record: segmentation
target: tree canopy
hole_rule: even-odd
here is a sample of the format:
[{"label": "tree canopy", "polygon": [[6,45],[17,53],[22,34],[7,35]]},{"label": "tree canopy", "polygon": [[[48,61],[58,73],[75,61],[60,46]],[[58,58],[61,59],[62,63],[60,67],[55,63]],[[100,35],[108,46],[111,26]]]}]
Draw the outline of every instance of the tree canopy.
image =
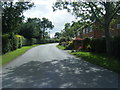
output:
[{"label": "tree canopy", "polygon": [[2,7],[3,11],[2,16],[2,30],[3,34],[13,32],[15,32],[20,24],[22,22],[24,18],[23,13],[23,11],[30,9],[34,4],[29,2],[17,2],[15,3],[7,1],[8,2],[2,2]]},{"label": "tree canopy", "polygon": [[[61,9],[66,9],[70,12],[76,16],[81,18],[81,21],[85,22],[90,21],[90,22],[97,21],[103,26],[106,39],[106,41],[107,53],[110,54],[112,53],[112,36],[110,30],[110,24],[113,18],[120,13],[120,1],[116,0],[115,2],[108,2],[105,0],[101,1],[99,0],[96,2],[93,1],[95,0],[91,0],[91,2],[88,2],[87,0],[83,2],[82,0],[80,3],[80,0],[78,0],[78,2],[63,1],[61,0],[61,2],[56,2],[53,6],[53,11],[58,10],[56,9],[63,10]],[[119,2],[116,2],[117,1]]]}]

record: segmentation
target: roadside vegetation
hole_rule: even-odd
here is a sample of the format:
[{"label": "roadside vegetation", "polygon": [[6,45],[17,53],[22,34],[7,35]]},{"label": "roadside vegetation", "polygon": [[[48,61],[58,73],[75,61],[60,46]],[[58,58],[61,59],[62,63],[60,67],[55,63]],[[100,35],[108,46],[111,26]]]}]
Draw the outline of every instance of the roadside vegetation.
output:
[{"label": "roadside vegetation", "polygon": [[98,65],[105,68],[119,73],[120,71],[120,61],[114,58],[107,55],[108,54],[103,54],[88,52],[71,52],[70,54],[74,55],[78,57],[80,57],[84,60],[90,62],[90,63]]},{"label": "roadside vegetation", "polygon": [[[54,11],[59,10],[67,9],[70,13],[75,15],[77,17],[81,17],[81,19],[79,21],[75,22],[67,23],[64,25],[64,29],[59,33],[56,33],[56,37],[58,37],[60,38],[59,47],[64,46],[61,48],[65,47],[65,50],[76,50],[77,52],[70,53],[72,54],[80,57],[87,61],[92,62],[90,63],[96,64],[111,70],[115,71],[120,72],[120,35],[119,33],[115,35],[112,32],[112,31],[120,29],[120,28],[119,28],[115,26],[119,25],[120,19],[120,15],[117,13],[120,13],[120,3],[119,1],[114,3],[114,2],[72,2],[64,2],[64,0],[61,4],[61,2],[57,2],[53,5],[53,9]],[[91,32],[93,32],[97,30],[99,33],[99,30],[103,31],[103,36],[99,37],[94,37]],[[68,40],[67,38],[69,37],[70,39]],[[72,8],[68,7],[71,6]],[[97,34],[100,35],[100,34],[101,33]],[[82,8],[87,8],[85,9]],[[107,12],[105,13],[102,12]],[[100,8],[99,6],[100,4]],[[98,27],[97,25],[98,23]],[[113,8],[110,8],[111,7]],[[107,54],[104,54],[105,53]]]},{"label": "roadside vegetation", "polygon": [[0,65],[3,65],[8,63],[13,60],[19,56],[23,54],[30,49],[36,46],[40,45],[41,44],[38,44],[30,46],[25,46],[21,48],[15,50],[7,53],[1,56],[0,57],[2,60],[0,63]]},{"label": "roadside vegetation", "polygon": [[[70,54],[81,58],[84,60],[96,65],[98,65],[102,67],[116,72],[120,73],[120,62],[117,58],[113,57],[111,57],[108,55],[104,53],[98,53],[92,52],[78,51],[74,51],[72,49]],[[59,45],[57,45],[58,48],[64,50],[66,50],[66,47]]]},{"label": "roadside vegetation", "polygon": [[36,45],[26,46],[25,46],[21,48],[19,48],[13,51],[7,53],[1,56],[0,57],[2,60],[0,63],[0,65],[3,65],[8,63],[13,60],[19,56],[23,54],[30,49],[39,45],[43,45],[41,44],[34,44]]},{"label": "roadside vegetation", "polygon": [[65,47],[60,45],[57,45],[58,48],[64,50],[65,50]]},{"label": "roadside vegetation", "polygon": [[55,41],[51,39],[49,34],[48,29],[51,30],[55,27],[54,26],[51,21],[50,21],[46,18],[45,17],[41,18],[27,18],[25,21],[25,18],[23,14],[24,11],[31,9],[34,5],[34,3],[28,2],[15,2],[15,3],[7,1],[8,2],[2,2],[2,11],[3,9],[2,16],[2,29],[3,29],[2,33],[1,37],[2,35],[2,54],[5,54],[11,51],[13,51],[24,46],[28,46],[36,44],[51,43]]}]

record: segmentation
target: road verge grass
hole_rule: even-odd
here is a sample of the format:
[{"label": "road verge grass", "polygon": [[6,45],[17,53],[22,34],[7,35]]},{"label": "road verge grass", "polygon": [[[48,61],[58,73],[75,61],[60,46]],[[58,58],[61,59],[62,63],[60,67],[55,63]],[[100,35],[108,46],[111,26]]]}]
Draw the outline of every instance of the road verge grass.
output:
[{"label": "road verge grass", "polygon": [[65,47],[60,45],[57,45],[58,48],[64,50],[65,50]]},{"label": "road verge grass", "polygon": [[[113,57],[111,57],[106,54],[101,54],[103,53],[99,54],[101,53],[86,52],[82,52],[78,51],[79,52],[72,52],[69,54],[82,58],[84,60],[96,65],[98,65],[109,70],[114,71],[118,73],[120,73],[120,60],[116,59]],[[64,50],[65,50],[65,47],[63,46],[57,45],[58,48]]]},{"label": "road verge grass", "polygon": [[93,64],[95,64],[110,70],[120,73],[120,61],[116,59],[105,54],[100,54],[88,52],[71,52],[70,54],[74,55],[78,57],[80,57],[84,60],[89,62]]},{"label": "road verge grass", "polygon": [[12,51],[0,56],[0,58],[3,60],[0,60],[1,61],[0,64],[1,65],[7,64],[8,63],[19,56],[23,54],[30,49],[36,46],[40,45],[41,44],[38,44],[30,46],[25,46],[21,48],[15,49],[17,50]]}]

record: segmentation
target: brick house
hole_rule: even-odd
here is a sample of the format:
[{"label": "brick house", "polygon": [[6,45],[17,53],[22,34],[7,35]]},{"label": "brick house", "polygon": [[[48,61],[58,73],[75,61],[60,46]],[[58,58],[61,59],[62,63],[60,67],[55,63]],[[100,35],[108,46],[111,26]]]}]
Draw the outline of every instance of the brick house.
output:
[{"label": "brick house", "polygon": [[[86,37],[93,38],[100,38],[105,36],[104,33],[103,29],[99,23],[97,22],[95,22],[91,24],[81,28],[78,33],[78,35],[82,38],[88,38]],[[110,29],[112,36],[120,36],[120,21],[116,23],[115,23],[110,26]]]},{"label": "brick house", "polygon": [[[86,26],[79,29],[78,31],[78,35],[75,36],[77,37],[73,40],[74,44],[72,45],[74,45],[74,49],[77,50],[81,47],[83,46],[83,42],[84,38],[100,38],[105,37],[104,32],[102,26],[97,22],[95,22],[89,25],[86,25]],[[120,36],[120,21],[118,22],[117,22],[113,24],[110,25],[110,29],[112,36]]]}]

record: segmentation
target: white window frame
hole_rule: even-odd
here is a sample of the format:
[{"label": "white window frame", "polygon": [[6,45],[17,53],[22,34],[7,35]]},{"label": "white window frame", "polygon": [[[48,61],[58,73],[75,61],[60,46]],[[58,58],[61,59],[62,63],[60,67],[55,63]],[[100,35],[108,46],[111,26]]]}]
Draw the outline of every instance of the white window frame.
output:
[{"label": "white window frame", "polygon": [[89,31],[88,26],[86,29],[86,33],[90,32]]},{"label": "white window frame", "polygon": [[93,32],[93,26],[90,26],[90,32]]},{"label": "white window frame", "polygon": [[120,29],[120,24],[117,24],[117,29]]},{"label": "white window frame", "polygon": [[86,33],[84,28],[83,30],[83,34],[85,34]]}]

